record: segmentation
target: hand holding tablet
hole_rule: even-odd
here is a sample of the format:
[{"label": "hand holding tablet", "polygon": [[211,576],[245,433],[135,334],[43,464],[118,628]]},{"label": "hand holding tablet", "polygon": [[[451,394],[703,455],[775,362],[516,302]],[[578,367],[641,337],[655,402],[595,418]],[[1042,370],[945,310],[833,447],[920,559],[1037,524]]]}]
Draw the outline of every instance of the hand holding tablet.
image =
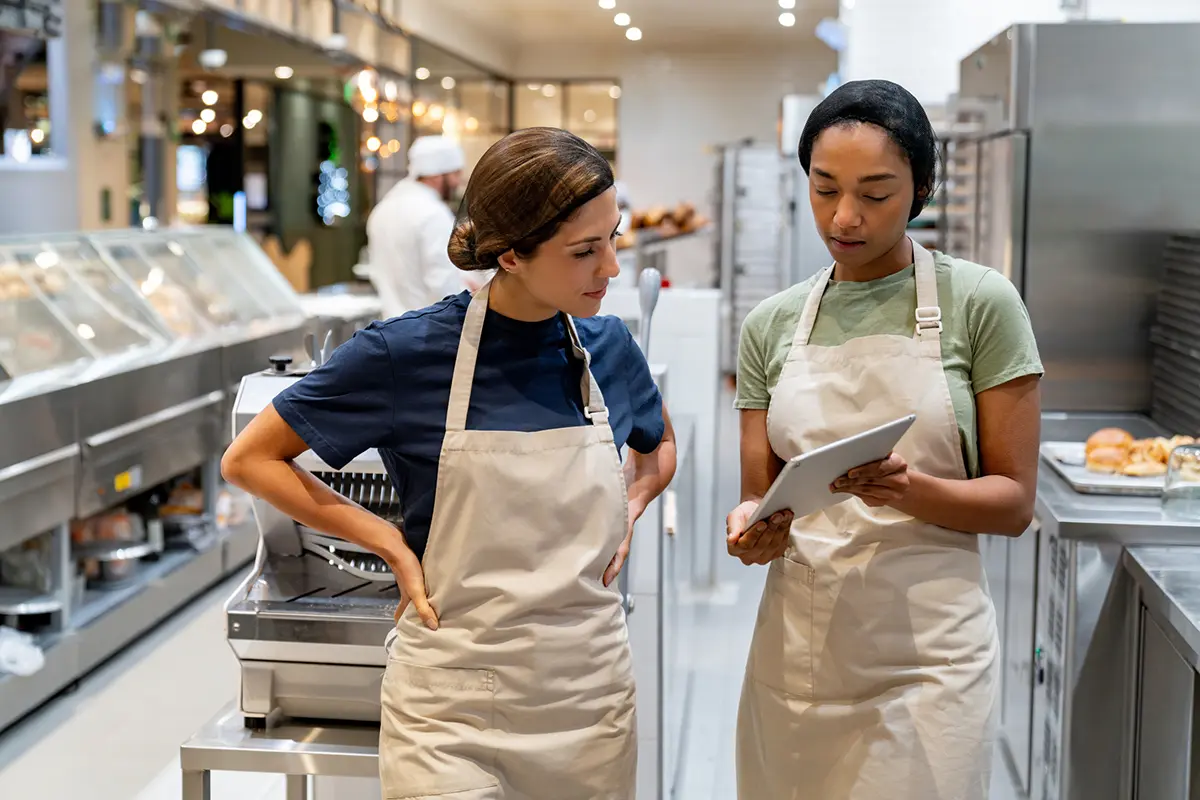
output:
[{"label": "hand holding tablet", "polygon": [[[914,414],[905,417],[803,454],[788,461],[746,524],[746,530],[779,512],[790,511],[795,517],[803,517],[849,499],[852,495],[846,489],[852,489],[854,495],[866,494],[872,479],[885,478],[907,467],[901,458],[892,451],[916,419]],[[884,505],[885,499],[866,496],[863,501],[871,505]]]}]

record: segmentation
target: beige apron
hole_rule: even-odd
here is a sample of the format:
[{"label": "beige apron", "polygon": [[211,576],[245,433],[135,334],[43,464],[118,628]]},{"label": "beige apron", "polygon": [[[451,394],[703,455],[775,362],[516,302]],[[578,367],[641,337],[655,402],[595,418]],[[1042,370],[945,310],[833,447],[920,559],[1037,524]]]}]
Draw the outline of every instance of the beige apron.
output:
[{"label": "beige apron", "polygon": [[488,303],[490,284],[474,295],[465,318],[452,383],[428,547],[423,562],[429,598],[439,617],[440,629],[429,632],[410,605],[389,638],[389,661],[383,681],[380,762],[384,797],[460,800],[632,800],[634,793],[636,758],[634,685],[626,624],[618,593],[602,585],[603,574],[627,532],[628,507],[625,483],[603,399],[571,319],[564,316],[575,356],[583,362],[582,393],[590,425],[534,432],[502,432],[465,429],[478,348]]},{"label": "beige apron", "polygon": [[[856,498],[794,522],[788,554],[772,563],[760,607],[742,695],[738,727],[738,779],[740,800],[986,800],[988,789],[997,698],[997,631],[976,537],[920,522],[890,508],[872,509]],[[918,307],[915,337],[880,335],[858,338],[832,348],[808,344],[832,267],[822,274],[809,297],[767,413],[771,448],[784,460],[913,412],[918,420],[896,448],[914,470],[946,479],[966,479],[960,436],[941,360],[941,317],[932,255],[914,243]]]}]

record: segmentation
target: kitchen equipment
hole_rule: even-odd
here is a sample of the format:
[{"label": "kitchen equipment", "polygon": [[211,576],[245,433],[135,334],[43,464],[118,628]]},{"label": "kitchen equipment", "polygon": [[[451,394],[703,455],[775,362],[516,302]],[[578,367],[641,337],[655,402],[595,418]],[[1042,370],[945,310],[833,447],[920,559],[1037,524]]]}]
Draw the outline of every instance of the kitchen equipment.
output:
[{"label": "kitchen equipment", "polygon": [[657,305],[662,286],[662,274],[655,268],[651,267],[644,269],[639,277],[639,304],[640,316],[639,343],[644,354],[649,354],[650,334],[650,326],[654,311]]},{"label": "kitchen equipment", "polygon": [[1170,459],[1162,497],[1164,514],[1174,519],[1200,521],[1200,445],[1181,445],[1172,452]]}]

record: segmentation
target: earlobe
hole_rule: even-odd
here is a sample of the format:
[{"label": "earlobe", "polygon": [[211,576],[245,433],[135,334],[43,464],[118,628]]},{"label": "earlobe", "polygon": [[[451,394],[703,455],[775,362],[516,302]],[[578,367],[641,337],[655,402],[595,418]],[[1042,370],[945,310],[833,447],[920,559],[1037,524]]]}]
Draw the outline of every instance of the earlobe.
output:
[{"label": "earlobe", "polygon": [[517,271],[519,263],[514,251],[509,250],[499,256],[497,261],[501,269],[509,273],[513,273]]}]

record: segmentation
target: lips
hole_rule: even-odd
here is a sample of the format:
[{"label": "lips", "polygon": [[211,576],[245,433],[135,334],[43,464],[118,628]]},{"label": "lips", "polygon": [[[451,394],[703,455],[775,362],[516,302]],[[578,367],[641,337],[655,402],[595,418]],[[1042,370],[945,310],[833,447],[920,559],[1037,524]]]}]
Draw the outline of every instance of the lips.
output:
[{"label": "lips", "polygon": [[830,237],[829,241],[834,248],[841,251],[851,251],[856,250],[864,246],[866,242],[855,240],[844,239],[837,237]]},{"label": "lips", "polygon": [[607,284],[606,286],[594,292],[585,293],[585,296],[597,300],[603,299],[606,294],[607,290]]}]

